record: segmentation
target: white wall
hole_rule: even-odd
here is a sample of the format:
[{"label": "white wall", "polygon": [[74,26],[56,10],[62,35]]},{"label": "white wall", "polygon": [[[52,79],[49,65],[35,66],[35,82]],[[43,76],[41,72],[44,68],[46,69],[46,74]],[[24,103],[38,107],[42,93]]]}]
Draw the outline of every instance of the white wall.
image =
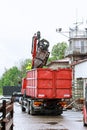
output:
[{"label": "white wall", "polygon": [[75,65],[75,79],[78,78],[87,78],[87,61],[83,62],[79,64]]}]

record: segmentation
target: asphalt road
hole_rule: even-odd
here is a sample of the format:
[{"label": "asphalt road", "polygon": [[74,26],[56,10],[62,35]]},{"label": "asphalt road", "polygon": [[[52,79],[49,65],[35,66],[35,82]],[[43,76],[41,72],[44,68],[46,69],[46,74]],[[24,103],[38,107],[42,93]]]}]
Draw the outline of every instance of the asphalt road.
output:
[{"label": "asphalt road", "polygon": [[82,115],[83,116],[81,111],[71,111],[73,110],[64,111],[62,115],[60,116],[56,116],[48,115],[50,116],[44,115],[34,115],[36,116],[29,115],[25,112],[24,114],[21,110],[21,108],[20,104],[16,103],[14,105],[14,129],[12,130],[87,130],[87,127],[84,127],[83,124],[82,117],[83,119]]}]

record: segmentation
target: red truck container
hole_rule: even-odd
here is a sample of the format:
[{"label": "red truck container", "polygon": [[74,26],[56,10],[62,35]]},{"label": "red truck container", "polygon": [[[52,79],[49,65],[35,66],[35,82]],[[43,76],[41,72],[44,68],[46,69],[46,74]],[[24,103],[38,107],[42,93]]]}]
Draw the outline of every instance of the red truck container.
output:
[{"label": "red truck container", "polygon": [[[53,107],[54,109],[55,107],[54,112],[56,108],[58,115],[62,113],[62,106],[60,104],[61,100],[67,98],[71,98],[72,94],[72,70],[70,69],[63,69],[53,70],[45,68],[37,68],[39,69],[34,69],[30,71],[27,72],[27,74],[26,78],[23,79],[22,89],[21,91],[25,96],[22,101],[22,111],[26,111],[25,110],[26,103],[28,107],[28,113],[34,114],[37,111],[41,112],[44,111],[45,113],[45,109],[44,106],[47,106],[45,107],[50,109],[50,107],[55,106]],[[50,104],[50,106],[48,107],[47,104]],[[35,106],[33,105],[38,104]],[[27,103],[24,102],[27,101]],[[31,105],[32,103],[32,106]],[[32,108],[32,111],[31,109]]]},{"label": "red truck container", "polygon": [[55,70],[47,69],[43,69],[39,68],[41,69],[34,69],[30,71],[27,72],[27,76],[24,80],[24,82],[22,88],[22,94],[25,89],[26,89],[26,95],[29,96],[37,98],[47,98],[51,99],[56,98],[70,98],[72,94],[71,92],[72,90],[72,82],[71,84],[72,77],[71,70],[69,69],[63,69]]}]

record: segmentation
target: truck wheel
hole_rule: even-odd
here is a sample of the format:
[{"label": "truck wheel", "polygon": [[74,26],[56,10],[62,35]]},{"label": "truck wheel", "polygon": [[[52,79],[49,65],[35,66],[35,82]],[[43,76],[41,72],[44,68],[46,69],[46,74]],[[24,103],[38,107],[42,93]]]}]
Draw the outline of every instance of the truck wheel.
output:
[{"label": "truck wheel", "polygon": [[25,112],[26,109],[22,106],[22,112]]},{"label": "truck wheel", "polygon": [[86,125],[84,118],[83,121],[83,125],[86,126],[87,126],[87,123]]},{"label": "truck wheel", "polygon": [[58,116],[62,114],[62,112],[60,111],[56,112],[54,112],[54,115]]},{"label": "truck wheel", "polygon": [[84,121],[84,124],[82,125],[86,126],[87,126],[87,125]]}]

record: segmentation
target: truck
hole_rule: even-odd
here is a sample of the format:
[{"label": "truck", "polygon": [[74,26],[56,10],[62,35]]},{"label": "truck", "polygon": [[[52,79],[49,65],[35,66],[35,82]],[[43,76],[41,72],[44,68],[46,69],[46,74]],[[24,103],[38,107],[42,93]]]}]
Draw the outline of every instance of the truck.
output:
[{"label": "truck", "polygon": [[22,87],[21,92],[23,96],[22,97],[21,108],[23,112],[26,111],[27,111],[27,113],[32,115],[39,114],[48,114],[52,113],[57,115],[61,115],[63,113],[63,109],[62,102],[64,99],[70,99],[72,96],[72,70],[69,68],[60,68],[56,70],[55,70],[48,68],[43,67],[46,65],[50,53],[48,49],[49,45],[49,43],[47,40],[43,39],[41,40],[40,32],[38,32],[33,36],[32,41],[32,47],[31,51],[32,55],[32,69],[27,71],[26,73],[26,77],[22,79]]},{"label": "truck", "polygon": [[83,125],[86,126],[87,126],[87,84],[86,82],[85,90],[84,94],[85,93],[83,106]]}]

